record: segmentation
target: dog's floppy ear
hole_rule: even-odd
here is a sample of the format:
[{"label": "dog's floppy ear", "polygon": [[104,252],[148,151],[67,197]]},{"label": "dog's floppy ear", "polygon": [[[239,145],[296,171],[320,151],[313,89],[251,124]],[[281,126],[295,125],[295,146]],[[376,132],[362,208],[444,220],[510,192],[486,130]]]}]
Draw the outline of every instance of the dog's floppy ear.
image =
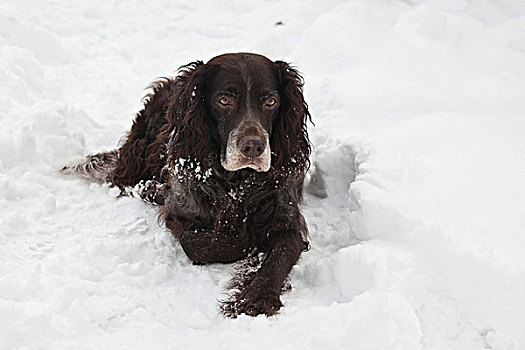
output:
[{"label": "dog's floppy ear", "polygon": [[212,150],[212,144],[210,131],[210,127],[206,125],[207,120],[206,115],[207,111],[204,103],[206,83],[212,71],[212,66],[201,61],[196,61],[179,68],[179,74],[176,79],[176,83],[174,91],[170,96],[167,113],[170,129],[173,133],[170,140],[171,149],[167,152],[175,159],[183,158],[185,159],[192,158],[200,162],[206,168],[206,162],[204,162]]},{"label": "dog's floppy ear", "polygon": [[275,158],[271,160],[273,165],[277,170],[294,168],[300,171],[306,170],[309,166],[310,144],[307,133],[306,123],[311,118],[308,110],[308,106],[304,99],[303,92],[303,79],[299,72],[287,63],[282,61],[276,61],[275,64],[277,66],[279,79],[279,92],[281,99],[279,115],[275,123],[270,142],[272,151]]}]

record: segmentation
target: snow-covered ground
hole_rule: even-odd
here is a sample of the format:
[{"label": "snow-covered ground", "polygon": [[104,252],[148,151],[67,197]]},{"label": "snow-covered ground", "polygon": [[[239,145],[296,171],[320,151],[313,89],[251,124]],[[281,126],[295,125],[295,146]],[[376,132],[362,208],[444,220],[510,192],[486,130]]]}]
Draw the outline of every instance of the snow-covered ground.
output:
[{"label": "snow-covered ground", "polygon": [[[251,348],[300,349],[525,349],[525,3],[518,0],[466,0],[234,1],[3,1],[0,7],[0,349],[247,349]],[[155,77],[173,74],[178,66],[197,59],[207,60],[223,52],[253,51],[295,63],[306,79],[305,93],[316,125],[309,128],[315,147],[315,160],[327,184],[327,199],[307,195],[303,211],[310,227],[312,246],[291,272],[292,291],[283,295],[284,308],[278,317],[224,319],[218,312],[217,299],[221,299],[233,267],[229,265],[193,266],[168,232],[157,224],[156,209],[134,198],[116,198],[117,190],[58,174],[55,170],[71,157],[113,148],[128,129],[146,87]]]}]

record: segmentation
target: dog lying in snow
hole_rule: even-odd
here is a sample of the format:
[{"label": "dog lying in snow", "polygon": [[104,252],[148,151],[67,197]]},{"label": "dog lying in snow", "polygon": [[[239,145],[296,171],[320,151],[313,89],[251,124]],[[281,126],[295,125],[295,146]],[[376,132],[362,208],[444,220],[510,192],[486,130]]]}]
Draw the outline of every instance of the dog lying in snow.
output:
[{"label": "dog lying in snow", "polygon": [[160,205],[160,218],[179,241],[187,256],[196,263],[229,263],[252,256],[262,256],[257,270],[232,279],[235,292],[222,306],[223,312],[232,317],[242,313],[253,316],[264,314],[268,316],[276,314],[281,307],[280,294],[285,279],[302,252],[308,249],[307,227],[298,207],[302,200],[302,188],[309,162],[310,145],[305,126],[310,115],[302,93],[303,80],[299,73],[285,62],[272,60],[257,54],[237,53],[218,56],[205,63],[198,61],[181,67],[177,77],[159,79],[150,86],[151,91],[145,98],[144,108],[138,113],[126,140],[118,150],[88,156],[81,161],[64,166],[62,173],[73,173],[91,180],[107,182],[124,190],[133,186],[144,200]]}]

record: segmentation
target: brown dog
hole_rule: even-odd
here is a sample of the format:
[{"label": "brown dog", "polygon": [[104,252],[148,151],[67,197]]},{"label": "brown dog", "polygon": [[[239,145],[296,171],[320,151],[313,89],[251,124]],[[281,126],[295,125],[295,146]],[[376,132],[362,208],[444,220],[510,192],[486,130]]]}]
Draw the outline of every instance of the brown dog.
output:
[{"label": "brown dog", "polygon": [[310,116],[302,91],[303,81],[297,71],[282,61],[273,62],[264,56],[245,53],[219,55],[205,64],[199,61],[183,66],[175,79],[163,78],[151,85],[152,92],[146,96],[144,108],[139,112],[125,142],[118,150],[89,156],[81,161],[64,167],[61,171],[108,182],[124,190],[135,185],[143,199],[162,205],[160,217],[179,241],[188,257],[196,263],[234,262],[256,252],[263,253],[263,260],[257,272],[233,279],[239,292],[226,303],[226,312],[233,316],[242,313],[254,316],[260,314],[273,315],[281,308],[280,291],[286,277],[302,251],[307,248],[307,228],[298,206],[301,202],[304,177],[309,164],[310,147],[305,125]]}]

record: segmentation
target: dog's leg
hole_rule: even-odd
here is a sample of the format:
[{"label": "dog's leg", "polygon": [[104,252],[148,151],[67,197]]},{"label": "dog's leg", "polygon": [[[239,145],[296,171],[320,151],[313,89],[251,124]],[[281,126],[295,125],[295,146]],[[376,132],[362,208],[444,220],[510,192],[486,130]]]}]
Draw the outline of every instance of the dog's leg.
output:
[{"label": "dog's leg", "polygon": [[194,230],[186,230],[180,234],[179,239],[182,247],[189,259],[198,264],[209,263],[227,263],[237,261],[243,258],[247,255],[248,251],[247,243],[244,241],[243,236],[233,231],[218,233],[213,230],[207,230],[198,229]]},{"label": "dog's leg", "polygon": [[272,237],[271,247],[266,256],[260,268],[244,290],[241,291],[235,298],[234,315],[244,313],[251,316],[262,314],[269,316],[276,314],[282,305],[279,295],[284,282],[293,265],[296,263],[301,253],[305,248],[305,244],[298,229],[293,231],[284,231],[277,233],[271,233]]}]

